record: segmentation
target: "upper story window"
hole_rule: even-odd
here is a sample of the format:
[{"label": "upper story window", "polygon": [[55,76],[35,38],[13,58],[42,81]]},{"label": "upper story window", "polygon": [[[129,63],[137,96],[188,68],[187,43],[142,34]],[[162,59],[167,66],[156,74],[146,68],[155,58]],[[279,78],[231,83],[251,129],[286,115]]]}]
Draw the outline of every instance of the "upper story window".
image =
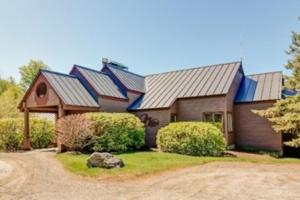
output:
[{"label": "upper story window", "polygon": [[36,95],[40,98],[42,98],[46,95],[47,91],[47,85],[43,82],[39,84],[36,89]]}]

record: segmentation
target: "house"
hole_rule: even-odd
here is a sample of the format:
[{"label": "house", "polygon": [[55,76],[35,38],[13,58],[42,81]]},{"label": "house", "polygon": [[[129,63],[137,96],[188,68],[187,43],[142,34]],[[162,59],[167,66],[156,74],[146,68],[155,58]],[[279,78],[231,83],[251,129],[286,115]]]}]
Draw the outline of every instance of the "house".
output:
[{"label": "house", "polygon": [[[223,132],[228,144],[239,148],[252,147],[271,150],[282,151],[282,140],[281,135],[275,133],[267,120],[252,113],[252,109],[266,109],[283,96],[282,91],[283,77],[281,72],[273,72],[251,75],[245,75],[243,69],[242,62],[233,62],[193,68],[143,76],[130,72],[126,66],[104,58],[102,69],[92,69],[77,65],[74,65],[69,74],[63,74],[46,70],[41,70],[24,96],[19,106],[20,110],[24,112],[25,127],[24,131],[25,137],[29,138],[28,118],[29,112],[39,112],[56,113],[57,119],[69,114],[89,112],[130,112],[136,115],[144,122],[146,129],[145,143],[150,147],[155,147],[157,130],[171,122],[180,121],[209,121],[221,123]],[[25,146],[29,147],[29,141]]]}]

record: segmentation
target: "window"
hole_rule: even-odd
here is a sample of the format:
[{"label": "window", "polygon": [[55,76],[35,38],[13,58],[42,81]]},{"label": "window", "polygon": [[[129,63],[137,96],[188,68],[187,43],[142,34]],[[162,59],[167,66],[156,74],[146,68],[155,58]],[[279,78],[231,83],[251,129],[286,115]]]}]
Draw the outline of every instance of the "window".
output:
[{"label": "window", "polygon": [[204,113],[204,121],[208,122],[212,122],[213,124],[219,128],[220,128],[221,131],[223,131],[223,114],[221,112],[217,112],[213,113],[214,112],[210,113]]},{"label": "window", "polygon": [[233,130],[233,126],[232,113],[228,113],[227,115],[228,121],[228,132],[232,132]]},{"label": "window", "polygon": [[174,113],[172,113],[171,116],[171,122],[176,122],[177,120],[177,115]]},{"label": "window", "polygon": [[43,82],[39,84],[36,89],[36,95],[40,98],[42,98],[46,95],[47,91],[47,85]]},{"label": "window", "polygon": [[204,121],[209,122],[217,122],[221,123],[222,121],[223,116],[222,113],[204,113]]}]

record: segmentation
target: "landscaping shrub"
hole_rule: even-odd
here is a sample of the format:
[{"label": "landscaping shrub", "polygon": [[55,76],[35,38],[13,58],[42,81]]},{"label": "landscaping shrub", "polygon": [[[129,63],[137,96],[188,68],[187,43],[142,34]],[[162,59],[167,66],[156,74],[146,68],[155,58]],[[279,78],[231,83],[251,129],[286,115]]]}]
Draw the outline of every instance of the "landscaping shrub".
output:
[{"label": "landscaping shrub", "polygon": [[[35,118],[31,118],[30,121],[30,132],[31,144],[34,149],[39,148],[47,148],[50,143],[53,142],[54,142],[55,136],[55,134],[54,123],[48,120],[44,119]],[[23,132],[23,127],[22,130]]]},{"label": "landscaping shrub", "polygon": [[[24,127],[23,119],[19,118],[4,118],[0,120],[0,149],[7,151],[14,151],[18,150],[22,148],[23,136],[23,125]],[[31,118],[30,121],[30,131],[31,143],[33,148],[45,148],[53,141],[55,136],[54,131],[54,127],[53,123],[45,119]]]},{"label": "landscaping shrub", "polygon": [[160,129],[157,136],[157,145],[162,151],[182,154],[204,156],[220,156],[225,150],[226,146],[226,142],[221,131],[215,126],[209,123],[203,122],[178,122],[176,123],[172,123],[165,127]]},{"label": "landscaping shrub", "polygon": [[56,129],[58,141],[59,143],[64,145],[65,146],[70,150],[80,151],[91,144],[93,140],[94,127],[94,123],[90,120],[84,115],[78,114],[74,114],[76,115],[69,115],[62,118],[57,121],[57,124]]},{"label": "landscaping shrub", "polygon": [[86,116],[95,123],[95,130],[94,128],[95,142],[93,148],[94,151],[117,151],[122,152],[131,150],[140,149],[144,144],[144,126],[142,122],[135,116],[131,114],[127,113],[90,113],[86,115]]}]

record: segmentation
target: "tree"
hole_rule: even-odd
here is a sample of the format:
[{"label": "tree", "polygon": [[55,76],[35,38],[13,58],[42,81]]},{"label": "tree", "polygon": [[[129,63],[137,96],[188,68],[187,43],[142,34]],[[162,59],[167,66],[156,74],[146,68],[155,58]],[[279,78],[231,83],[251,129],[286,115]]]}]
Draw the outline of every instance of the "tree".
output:
[{"label": "tree", "polygon": [[24,91],[26,91],[28,89],[36,75],[40,69],[49,69],[49,68],[43,61],[39,60],[33,60],[31,59],[28,64],[24,65],[19,68],[19,71],[21,75],[20,85],[23,90]]},{"label": "tree", "polygon": [[23,92],[19,85],[13,84],[15,85],[11,84],[0,96],[0,118],[12,118],[21,117],[21,112],[19,111],[17,107],[23,95]]},{"label": "tree", "polygon": [[[289,141],[285,142],[286,145],[294,147],[300,147],[300,96],[299,92],[296,96],[288,97],[285,99],[279,100],[271,107],[265,110],[254,110],[253,112],[259,115],[268,119],[273,125],[275,132],[282,134],[287,134],[291,136]],[[294,32],[292,34],[292,43],[289,48],[287,52],[291,57],[285,67],[292,71],[292,76],[286,77],[285,84],[286,88],[295,90],[300,92],[300,33]]]},{"label": "tree", "polygon": [[1,78],[1,75],[0,77],[0,95],[10,87],[10,86],[15,85],[15,82],[13,78],[11,76],[9,79],[5,79]]}]

